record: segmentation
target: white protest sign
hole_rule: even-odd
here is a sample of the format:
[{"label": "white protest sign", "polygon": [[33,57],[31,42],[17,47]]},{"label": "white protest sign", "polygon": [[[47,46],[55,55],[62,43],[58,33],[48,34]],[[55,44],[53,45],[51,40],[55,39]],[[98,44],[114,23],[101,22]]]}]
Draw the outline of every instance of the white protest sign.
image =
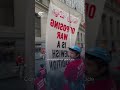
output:
[{"label": "white protest sign", "polygon": [[81,25],[81,29],[82,27],[85,31],[85,7],[84,3],[85,5],[85,0],[59,0],[64,3],[71,8],[72,8],[78,12],[82,15],[80,25],[81,23],[80,27]]},{"label": "white protest sign", "polygon": [[46,36],[46,63],[47,69],[48,71],[52,70],[61,69],[59,68],[64,68],[69,61],[68,58],[69,60],[68,53],[68,47],[70,47],[74,45],[75,45],[76,38],[79,26],[81,19],[81,14],[70,8],[63,3],[58,0],[51,0],[49,7],[48,20],[47,19]]},{"label": "white protest sign", "polygon": [[90,47],[94,47],[95,46],[96,38],[98,31],[101,20],[101,17],[103,10],[105,2],[105,0],[85,0],[86,4],[85,2],[85,6],[86,10],[85,9],[86,13],[86,26],[87,24],[86,31],[86,47],[89,48]]}]

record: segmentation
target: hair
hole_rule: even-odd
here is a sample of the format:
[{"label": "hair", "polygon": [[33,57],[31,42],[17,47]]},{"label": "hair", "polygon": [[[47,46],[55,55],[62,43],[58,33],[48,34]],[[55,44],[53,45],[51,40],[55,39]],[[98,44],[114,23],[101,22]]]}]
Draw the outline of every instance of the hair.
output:
[{"label": "hair", "polygon": [[77,54],[75,55],[80,55],[80,53],[78,52],[74,52]]},{"label": "hair", "polygon": [[90,55],[86,53],[85,54],[86,58],[87,58],[92,61],[96,63],[99,71],[101,69],[104,67],[105,67],[105,69],[104,73],[101,74],[101,76],[109,76],[110,74],[109,68],[109,64],[105,62],[103,62],[105,61],[100,58],[96,57],[92,55]]},{"label": "hair", "polygon": [[44,65],[42,64],[39,66],[42,68],[44,68]]},{"label": "hair", "polygon": [[79,54],[80,56],[80,52],[77,51],[72,49],[68,49],[76,53],[77,56]]}]

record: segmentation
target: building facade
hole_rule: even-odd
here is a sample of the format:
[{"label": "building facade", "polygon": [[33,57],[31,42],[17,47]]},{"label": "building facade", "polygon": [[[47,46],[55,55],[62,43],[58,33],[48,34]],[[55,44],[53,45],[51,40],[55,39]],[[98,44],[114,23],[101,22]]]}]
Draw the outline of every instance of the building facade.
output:
[{"label": "building facade", "polygon": [[117,0],[106,0],[106,2],[104,8],[103,14],[101,18],[101,23],[99,29],[98,35],[97,37],[96,44],[97,46],[101,45],[106,48],[110,50],[116,50],[120,48],[120,37],[119,39],[120,31],[120,3],[117,2]]},{"label": "building facade", "polygon": [[38,42],[45,41],[46,31],[47,17],[48,14],[49,0],[35,0],[35,36],[36,42]]},{"label": "building facade", "polygon": [[[11,68],[14,63],[15,65],[15,59],[18,54],[24,55],[25,47],[25,39],[24,34],[25,26],[24,28],[25,21],[24,21],[19,18],[24,18],[24,16],[22,15],[24,12],[21,8],[17,8],[19,7],[19,4],[17,3],[22,3],[22,1],[17,2],[13,0],[7,0],[3,1],[0,1],[0,7],[1,5],[0,10],[1,11],[0,18],[0,54],[1,52],[0,67],[3,63],[8,64],[9,64],[8,66],[11,66],[9,67],[8,68]],[[0,76],[2,78],[9,77],[9,73],[8,76],[4,75],[5,72],[1,73]],[[5,70],[3,71],[6,71],[7,74],[7,70]],[[6,69],[7,69],[7,67],[6,65]],[[3,69],[2,67],[1,69]]]},{"label": "building facade", "polygon": [[[34,19],[33,14],[34,10],[31,8],[34,8],[34,0],[1,0],[0,3],[0,13],[1,11],[0,18],[0,69],[1,73],[0,74],[0,88],[3,90],[9,90],[7,89],[16,90],[24,90],[22,89],[29,90],[33,90],[33,86],[32,83],[24,81],[24,78],[19,78],[23,75],[20,75],[20,73],[24,73],[25,76],[29,78],[33,78],[34,76],[33,69],[34,71],[34,53],[33,55],[34,49]],[[16,61],[17,56],[19,56],[19,55],[23,57],[25,61],[25,66],[24,72],[19,71],[19,66],[17,66]]]}]

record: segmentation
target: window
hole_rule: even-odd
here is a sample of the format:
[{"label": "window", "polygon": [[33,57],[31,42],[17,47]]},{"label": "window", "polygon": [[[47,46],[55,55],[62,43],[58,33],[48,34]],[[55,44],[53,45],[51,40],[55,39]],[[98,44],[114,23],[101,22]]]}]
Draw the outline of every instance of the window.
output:
[{"label": "window", "polygon": [[10,26],[8,27],[14,26],[14,1],[12,0],[0,0],[0,26]]},{"label": "window", "polygon": [[36,12],[35,14],[35,36],[37,37],[41,37],[41,18]]}]

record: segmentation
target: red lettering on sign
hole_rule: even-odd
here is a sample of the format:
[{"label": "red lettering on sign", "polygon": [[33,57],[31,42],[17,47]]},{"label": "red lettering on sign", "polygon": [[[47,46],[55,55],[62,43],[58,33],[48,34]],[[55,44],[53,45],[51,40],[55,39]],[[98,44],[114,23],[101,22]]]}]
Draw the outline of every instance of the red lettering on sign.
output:
[{"label": "red lettering on sign", "polygon": [[75,28],[74,28],[70,26],[68,26],[62,23],[56,21],[52,19],[51,18],[50,25],[50,26],[59,30],[61,30],[65,32],[71,32],[73,35],[75,32]]},{"label": "red lettering on sign", "polygon": [[75,28],[72,28],[72,34],[76,33],[75,32]]},{"label": "red lettering on sign", "polygon": [[64,34],[64,40],[67,40],[68,36],[68,34]]},{"label": "red lettering on sign", "polygon": [[69,32],[69,26],[67,26],[67,32]]},{"label": "red lettering on sign", "polygon": [[61,39],[60,34],[60,32],[57,32],[57,38],[60,39]]},{"label": "red lettering on sign", "polygon": [[60,26],[60,30],[63,30],[63,24],[61,22]]},{"label": "red lettering on sign", "polygon": [[66,31],[66,27],[68,26],[64,25],[63,31]]},{"label": "red lettering on sign", "polygon": [[90,19],[93,19],[95,15],[96,8],[95,5],[91,5],[90,8],[89,15]]},{"label": "red lettering on sign", "polygon": [[54,28],[58,29],[59,27],[58,28],[59,25],[57,24],[59,23],[55,21],[55,23]]},{"label": "red lettering on sign", "polygon": [[51,19],[50,26],[53,27],[54,25],[54,21],[55,20]]},{"label": "red lettering on sign", "polygon": [[94,4],[85,3],[86,16],[87,16],[91,19],[93,19],[95,17],[96,7]]},{"label": "red lettering on sign", "polygon": [[57,33],[57,39],[67,40],[68,36],[69,35],[64,33],[58,32]]}]

